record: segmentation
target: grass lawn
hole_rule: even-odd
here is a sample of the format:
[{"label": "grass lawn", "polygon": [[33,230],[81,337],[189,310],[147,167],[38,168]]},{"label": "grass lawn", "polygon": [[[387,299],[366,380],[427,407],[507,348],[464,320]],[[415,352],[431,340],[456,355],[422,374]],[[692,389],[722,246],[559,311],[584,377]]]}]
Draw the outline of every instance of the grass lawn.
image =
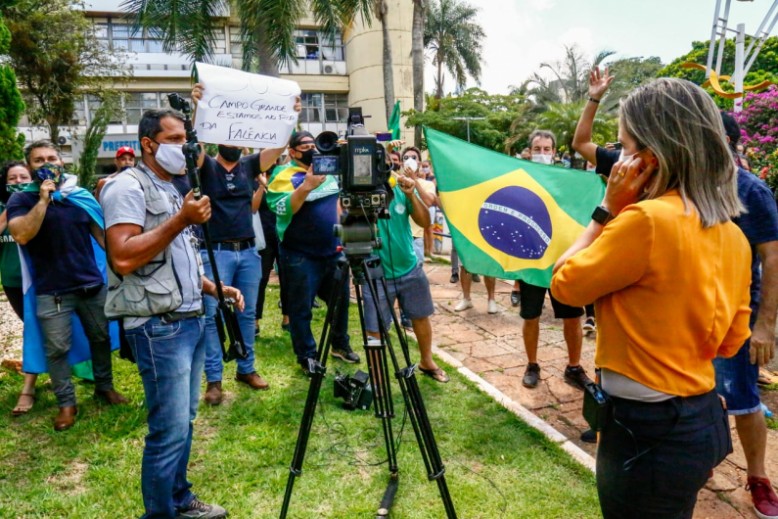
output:
[{"label": "grass lawn", "polygon": [[[115,386],[131,400],[131,405],[112,408],[93,401],[91,385],[78,383],[79,416],[76,426],[67,432],[55,433],[50,425],[57,405],[46,376],[41,379],[34,411],[18,419],[10,416],[23,380],[14,373],[0,378],[0,518],[128,518],[140,516],[143,510],[139,484],[142,449],[146,428],[142,386],[134,365],[115,357]],[[600,516],[593,474],[573,461],[562,450],[481,393],[449,367],[450,384],[440,384],[424,376],[419,382],[445,466],[449,489],[459,518],[591,518]],[[226,402],[214,409],[202,404],[197,418],[189,474],[195,491],[204,501],[222,504],[234,519],[278,517],[309,383],[296,364],[288,335],[281,331],[276,287],[270,287],[261,337],[256,346],[259,371],[271,384],[270,391],[256,392],[236,385],[233,362],[225,369]],[[330,360],[301,477],[296,480],[289,518],[336,518],[373,517],[388,480],[380,422],[368,411],[345,411],[333,396],[332,377],[336,368],[353,374],[356,367]],[[394,383],[400,483],[392,512],[396,518],[445,518],[436,483],[428,481],[410,422],[404,423],[400,392]],[[352,304],[352,337],[359,337],[355,308]],[[320,329],[324,309],[315,311],[315,331]],[[418,360],[416,345],[411,345],[413,359]]]}]

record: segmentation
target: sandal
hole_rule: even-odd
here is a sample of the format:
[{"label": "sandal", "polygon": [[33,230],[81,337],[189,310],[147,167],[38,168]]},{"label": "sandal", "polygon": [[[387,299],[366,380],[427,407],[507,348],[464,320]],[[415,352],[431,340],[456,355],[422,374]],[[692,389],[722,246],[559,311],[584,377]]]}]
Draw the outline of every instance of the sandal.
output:
[{"label": "sandal", "polygon": [[433,379],[438,382],[443,383],[449,382],[450,378],[441,368],[431,369],[426,369],[419,366],[419,370],[425,375]]},{"label": "sandal", "polygon": [[29,412],[32,408],[35,402],[35,394],[25,393],[21,393],[18,400],[15,408],[11,412],[12,416],[20,416]]}]

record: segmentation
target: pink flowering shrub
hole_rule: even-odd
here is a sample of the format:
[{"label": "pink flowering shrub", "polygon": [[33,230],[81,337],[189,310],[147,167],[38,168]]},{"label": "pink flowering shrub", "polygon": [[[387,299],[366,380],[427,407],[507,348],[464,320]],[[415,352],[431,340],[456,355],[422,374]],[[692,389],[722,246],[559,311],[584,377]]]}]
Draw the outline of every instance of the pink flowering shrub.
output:
[{"label": "pink flowering shrub", "polygon": [[751,165],[752,172],[759,174],[766,166],[767,170],[767,182],[774,190],[778,185],[778,86],[773,85],[761,93],[750,93],[746,95],[742,112],[734,114],[740,126],[742,138],[740,142],[748,150],[747,157]]}]

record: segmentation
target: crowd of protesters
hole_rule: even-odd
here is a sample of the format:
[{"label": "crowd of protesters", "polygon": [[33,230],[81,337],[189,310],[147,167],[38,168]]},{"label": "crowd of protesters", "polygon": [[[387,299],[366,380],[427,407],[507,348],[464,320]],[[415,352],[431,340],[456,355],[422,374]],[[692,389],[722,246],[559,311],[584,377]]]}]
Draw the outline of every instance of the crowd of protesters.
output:
[{"label": "crowd of protesters", "polygon": [[[346,363],[361,363],[349,335],[349,285],[337,281],[343,245],[331,230],[341,220],[340,185],[334,176],[314,174],[315,136],[305,131],[294,132],[287,146],[255,153],[222,144],[213,158],[202,149],[197,162],[203,198],[193,197],[182,149],[186,139],[183,116],[173,110],[148,110],[139,122],[139,150],[123,147],[116,152],[116,171],[88,193],[66,171],[58,147],[47,141],[34,141],[25,149],[25,161],[7,162],[0,171],[0,277],[13,311],[25,322],[24,383],[12,415],[24,415],[34,407],[37,375],[48,371],[59,407],[52,426],[62,432],[74,426],[78,412],[71,375],[93,378],[96,397],[113,406],[128,402],[113,386],[111,351],[120,348],[137,364],[146,399],[148,426],[140,478],[146,517],[226,517],[226,509],[197,499],[186,476],[203,375],[205,404],[222,405],[224,366],[214,266],[235,310],[248,355],[237,360],[235,381],[252,390],[267,390],[272,383],[262,376],[253,341],[262,336],[265,295],[272,272],[279,276],[282,323],[303,376],[315,373],[318,351],[311,320],[317,300],[342,302],[331,311],[332,357]],[[606,177],[606,195],[580,239],[557,260],[550,289],[518,280],[511,292],[512,307],[519,307],[527,364],[522,384],[531,390],[539,384],[538,343],[541,313],[548,295],[554,317],[562,320],[569,358],[563,378],[577,388],[607,395],[608,411],[583,440],[598,441],[597,482],[604,517],[691,517],[698,493],[716,465],[732,451],[727,414],[733,415],[747,460],[748,484],[759,517],[778,518],[778,500],[765,471],[766,429],[756,382],[758,367],[772,359],[778,306],[778,213],[771,191],[748,168],[735,120],[717,110],[706,92],[683,80],[656,80],[635,90],[621,105],[618,144],[592,143],[593,118],[614,77],[595,68],[590,75],[589,98],[577,126],[572,149],[559,155],[555,134],[541,129],[531,133],[521,159],[549,166],[573,167],[578,152],[588,170]],[[413,331],[419,346],[419,373],[443,384],[450,378],[432,356],[434,306],[424,265],[432,253],[432,225],[440,204],[433,165],[417,148],[392,140],[385,157],[392,176],[387,219],[378,219],[377,234],[385,245],[374,252],[382,264],[387,290],[364,290],[367,344],[375,342],[398,308],[402,326]],[[461,283],[463,296],[453,309],[458,313],[473,309],[470,290],[480,273],[468,271],[452,249],[452,283]],[[596,383],[580,365],[583,333],[597,330]],[[498,313],[494,278],[484,276],[488,313]],[[86,373],[71,365],[79,354],[93,362]],[[200,224],[209,222],[212,256],[206,249]],[[195,105],[203,94],[199,83],[191,93]]]}]

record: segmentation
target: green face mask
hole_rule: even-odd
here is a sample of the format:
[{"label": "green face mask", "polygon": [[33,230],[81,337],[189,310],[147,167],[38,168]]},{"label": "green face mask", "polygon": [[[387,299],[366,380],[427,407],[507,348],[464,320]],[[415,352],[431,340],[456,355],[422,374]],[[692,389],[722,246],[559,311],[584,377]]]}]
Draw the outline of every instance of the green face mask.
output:
[{"label": "green face mask", "polygon": [[34,182],[27,182],[29,183],[9,184],[6,185],[6,191],[11,194],[21,192],[35,192],[39,190],[38,185]]}]

